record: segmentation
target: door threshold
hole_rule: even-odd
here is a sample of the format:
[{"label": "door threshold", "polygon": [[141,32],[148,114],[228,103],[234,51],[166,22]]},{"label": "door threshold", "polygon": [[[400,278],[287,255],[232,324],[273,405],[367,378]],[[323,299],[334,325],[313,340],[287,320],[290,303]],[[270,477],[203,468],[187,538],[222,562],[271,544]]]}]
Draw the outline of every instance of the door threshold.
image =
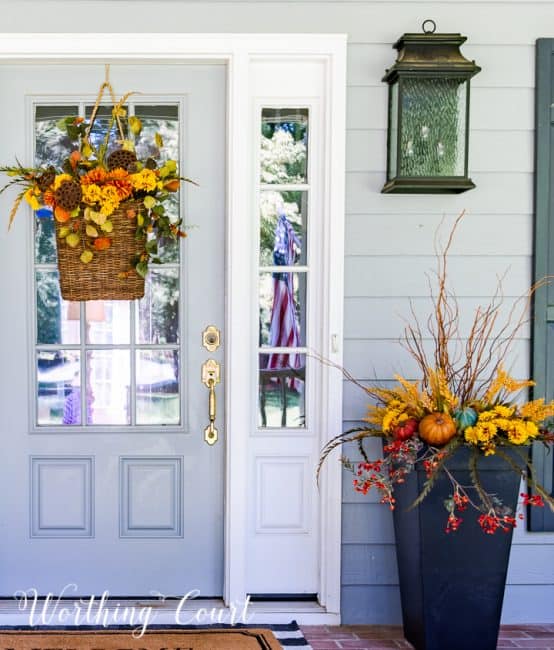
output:
[{"label": "door threshold", "polygon": [[127,625],[130,619],[122,620],[122,613],[126,608],[136,616],[131,623],[136,626],[140,624],[140,616],[150,607],[149,625],[202,625],[244,623],[259,625],[268,624],[289,623],[294,620],[300,625],[340,625],[340,614],[327,612],[325,608],[316,602],[296,601],[259,601],[248,603],[244,617],[244,604],[233,609],[225,606],[222,599],[205,599],[188,601],[179,609],[181,600],[161,600],[153,598],[108,599],[102,607],[102,617],[95,620],[96,604],[92,609],[91,617],[86,621],[84,613],[79,620],[75,613],[79,607],[84,612],[87,607],[78,601],[70,599],[51,603],[49,609],[43,610],[43,601],[37,601],[32,619],[31,616],[32,600],[26,609],[22,609],[21,604],[14,599],[0,599],[0,627],[21,626],[64,626],[95,625],[102,626],[102,620],[106,620],[109,625]]}]

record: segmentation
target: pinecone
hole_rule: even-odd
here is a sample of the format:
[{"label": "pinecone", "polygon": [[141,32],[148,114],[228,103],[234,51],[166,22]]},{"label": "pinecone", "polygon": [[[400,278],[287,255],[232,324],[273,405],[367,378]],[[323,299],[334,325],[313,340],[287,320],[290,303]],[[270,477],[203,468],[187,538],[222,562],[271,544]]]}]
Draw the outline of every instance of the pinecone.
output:
[{"label": "pinecone", "polygon": [[74,181],[65,181],[60,184],[59,188],[55,191],[54,195],[57,206],[58,205],[68,212],[75,210],[79,206],[82,196],[82,192],[80,184]]},{"label": "pinecone", "polygon": [[110,171],[119,168],[126,170],[131,166],[135,164],[137,160],[136,155],[134,152],[122,149],[116,149],[107,157],[107,166]]},{"label": "pinecone", "polygon": [[50,167],[42,173],[35,178],[37,185],[41,192],[45,192],[54,182],[55,178],[55,171],[53,167]]}]

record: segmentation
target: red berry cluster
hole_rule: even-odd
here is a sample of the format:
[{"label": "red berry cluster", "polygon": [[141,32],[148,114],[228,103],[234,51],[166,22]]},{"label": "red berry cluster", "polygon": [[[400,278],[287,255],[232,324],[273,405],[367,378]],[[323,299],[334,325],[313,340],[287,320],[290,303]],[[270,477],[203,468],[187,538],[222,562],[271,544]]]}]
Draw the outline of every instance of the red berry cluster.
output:
[{"label": "red berry cluster", "polygon": [[461,517],[457,517],[454,513],[451,513],[447,520],[447,525],[445,531],[446,533],[455,532],[457,531],[459,527],[463,520]]},{"label": "red berry cluster", "polygon": [[544,502],[542,496],[538,495],[530,495],[526,493],[521,493],[520,495],[522,498],[522,506],[531,506],[544,507]]},{"label": "red berry cluster", "polygon": [[497,532],[497,530],[501,530],[506,533],[516,527],[517,523],[514,517],[507,515],[502,516],[490,511],[488,514],[482,514],[478,519],[479,524],[485,533],[489,534],[493,534]]},{"label": "red berry cluster", "polygon": [[465,494],[461,494],[458,489],[454,492],[453,498],[456,509],[460,511],[464,511],[467,509],[469,502],[469,497]]}]

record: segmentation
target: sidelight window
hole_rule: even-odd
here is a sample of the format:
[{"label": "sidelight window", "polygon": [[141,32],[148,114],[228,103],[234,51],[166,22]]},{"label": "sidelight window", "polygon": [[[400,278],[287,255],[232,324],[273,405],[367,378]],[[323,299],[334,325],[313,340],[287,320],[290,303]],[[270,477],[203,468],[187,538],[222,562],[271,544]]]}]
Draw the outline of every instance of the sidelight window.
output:
[{"label": "sidelight window", "polygon": [[259,192],[259,387],[259,411],[258,424],[260,428],[306,428],[305,406],[307,326],[307,294],[309,279],[309,255],[308,224],[310,190],[309,173],[309,110],[305,108],[261,108]]}]

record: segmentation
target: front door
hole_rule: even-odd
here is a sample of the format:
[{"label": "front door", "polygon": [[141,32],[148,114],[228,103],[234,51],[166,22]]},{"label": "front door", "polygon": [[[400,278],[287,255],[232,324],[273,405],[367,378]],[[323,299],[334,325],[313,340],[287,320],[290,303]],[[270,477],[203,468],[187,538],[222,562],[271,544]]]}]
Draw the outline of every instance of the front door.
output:
[{"label": "front door", "polygon": [[[112,596],[147,596],[154,592],[178,595],[197,588],[203,596],[221,596],[223,568],[223,384],[216,386],[218,442],[210,447],[203,439],[208,419],[208,389],[201,383],[201,365],[208,359],[223,360],[223,346],[212,352],[202,346],[202,333],[209,324],[222,329],[224,316],[225,72],[224,65],[112,65],[110,78],[117,94],[134,91],[125,108],[141,119],[144,128],[135,145],[147,152],[156,133],[161,134],[165,156],[179,159],[182,173],[198,182],[198,186],[185,185],[172,209],[174,218],[181,214],[191,227],[187,239],[164,250],[163,264],[149,274],[143,300],[66,303],[59,295],[53,222],[45,212],[33,216],[27,207],[20,210],[10,233],[5,232],[13,195],[1,195],[0,255],[2,310],[3,369],[0,381],[0,493],[0,596],[11,596],[16,590],[36,588],[39,594],[61,593],[66,585],[76,584],[65,596],[95,594],[108,590]],[[104,73],[104,65],[44,65],[0,65],[0,101],[1,164],[58,164],[72,149],[55,123],[66,115],[89,116]],[[100,138],[110,110],[108,105],[100,109],[95,128]]]}]

